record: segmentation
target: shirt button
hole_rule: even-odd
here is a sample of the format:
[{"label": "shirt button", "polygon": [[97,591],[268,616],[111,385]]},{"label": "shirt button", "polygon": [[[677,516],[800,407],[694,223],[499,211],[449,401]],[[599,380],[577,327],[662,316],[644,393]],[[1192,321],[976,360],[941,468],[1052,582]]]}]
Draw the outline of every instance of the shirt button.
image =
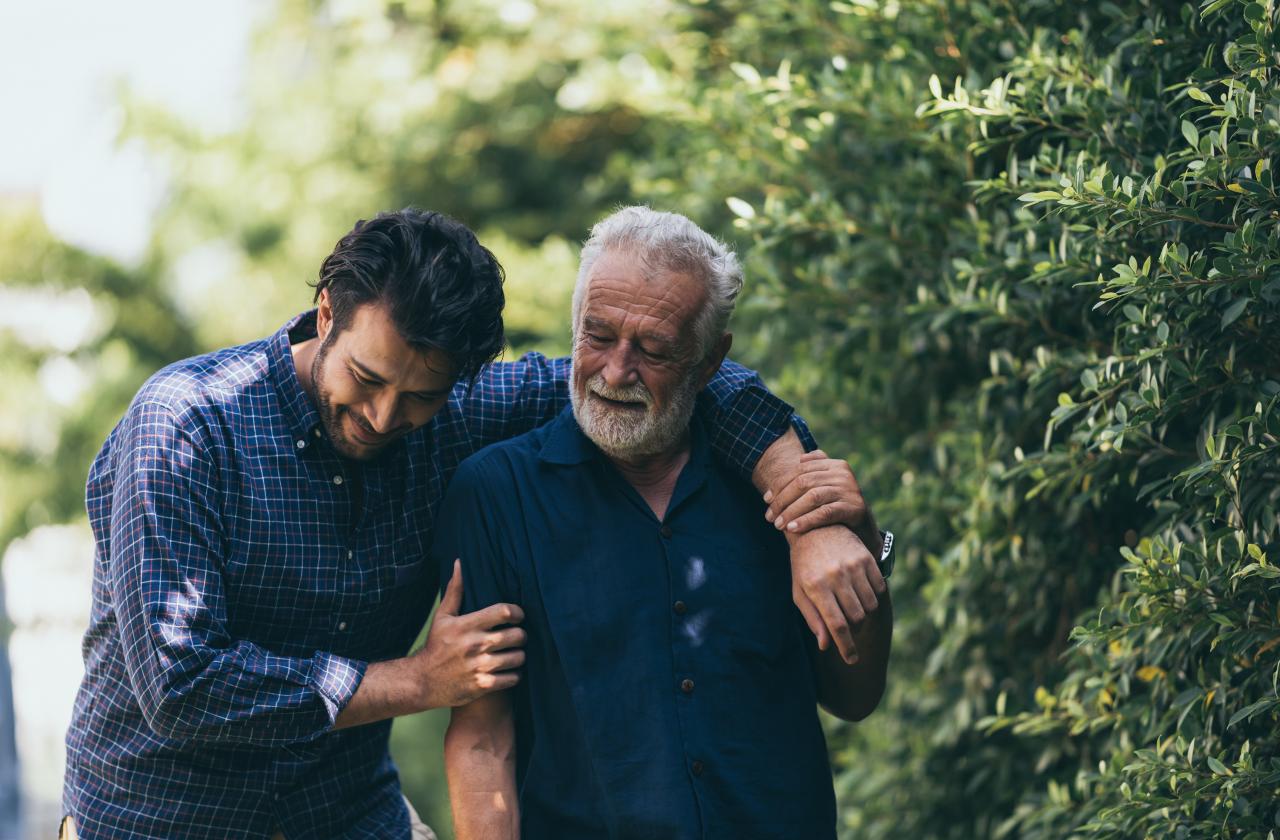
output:
[{"label": "shirt button", "polygon": [[673,608],[674,612],[678,615],[684,615],[687,611],[687,605],[682,600],[678,600],[674,603]]},{"label": "shirt button", "polygon": [[322,434],[321,430],[318,426],[313,430],[313,434],[316,438],[320,438]]},{"label": "shirt button", "polygon": [[660,534],[663,538],[668,539],[672,538],[673,533],[672,529],[667,525],[663,525],[660,530]]},{"label": "shirt button", "polygon": [[340,621],[337,626],[339,631],[345,631],[347,628],[347,622],[343,621]]},{"label": "shirt button", "polygon": [[687,678],[681,681],[680,686],[681,691],[687,695],[692,693],[695,687],[692,679]]},{"label": "shirt button", "polygon": [[304,449],[306,445],[306,441],[302,439],[296,440],[296,448],[300,450]]},{"label": "shirt button", "polygon": [[340,475],[334,475],[332,480],[335,485],[339,485],[343,484],[344,478]]},{"label": "shirt button", "polygon": [[705,767],[704,763],[700,760],[696,760],[691,763],[691,771],[694,776],[700,776],[703,774]]},{"label": "shirt button", "polygon": [[346,552],[346,556],[348,560],[352,560],[354,555],[354,553],[351,549]]}]

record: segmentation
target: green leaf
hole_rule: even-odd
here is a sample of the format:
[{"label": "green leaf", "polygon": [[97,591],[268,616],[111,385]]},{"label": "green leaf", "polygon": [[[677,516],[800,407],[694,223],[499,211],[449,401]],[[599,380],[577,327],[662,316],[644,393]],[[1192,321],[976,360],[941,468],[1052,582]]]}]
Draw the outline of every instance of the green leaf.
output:
[{"label": "green leaf", "polygon": [[1249,302],[1249,298],[1240,298],[1234,302],[1224,310],[1221,319],[1220,328],[1224,329],[1240,317],[1244,311]]},{"label": "green leaf", "polygon": [[752,85],[758,85],[762,83],[762,78],[756,68],[748,64],[739,62],[735,62],[730,64],[730,69],[745,82]]},{"label": "green leaf", "polygon": [[1142,323],[1144,319],[1141,311],[1136,305],[1128,304],[1123,307],[1123,314],[1131,321],[1135,323]]},{"label": "green leaf", "polygon": [[1199,134],[1198,130],[1194,124],[1188,120],[1181,120],[1181,130],[1184,137],[1193,148],[1197,148],[1199,143]]},{"label": "green leaf", "polygon": [[1259,712],[1274,706],[1280,705],[1280,701],[1268,698],[1256,702],[1236,712],[1229,720],[1227,726],[1229,728],[1242,721],[1249,719]]},{"label": "green leaf", "polygon": [[1214,757],[1210,756],[1207,760],[1208,765],[1213,772],[1218,775],[1230,775],[1231,772],[1221,761]]},{"label": "green leaf", "polygon": [[1211,97],[1199,88],[1192,86],[1185,89],[1189,97],[1197,101],[1209,104],[1212,104],[1213,101]]},{"label": "green leaf", "polygon": [[1062,194],[1056,191],[1040,191],[1036,192],[1025,193],[1019,196],[1017,200],[1028,203],[1036,203],[1051,200],[1061,200]]},{"label": "green leaf", "polygon": [[1167,322],[1162,321],[1157,327],[1156,334],[1157,332],[1157,339],[1162,343],[1167,342],[1170,330]]},{"label": "green leaf", "polygon": [[755,211],[751,204],[738,197],[731,196],[726,199],[726,204],[731,211],[740,218],[749,220],[755,218]]}]

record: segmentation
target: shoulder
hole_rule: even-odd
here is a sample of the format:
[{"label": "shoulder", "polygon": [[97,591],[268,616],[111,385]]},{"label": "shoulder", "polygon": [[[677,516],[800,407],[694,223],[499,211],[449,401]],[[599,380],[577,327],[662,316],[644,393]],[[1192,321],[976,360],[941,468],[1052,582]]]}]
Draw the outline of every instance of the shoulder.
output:
[{"label": "shoulder", "polygon": [[456,486],[476,491],[497,486],[508,486],[529,473],[536,463],[546,434],[545,426],[506,440],[487,446],[462,461],[450,485],[450,493]]},{"label": "shoulder", "polygon": [[194,430],[206,429],[228,422],[245,411],[248,403],[260,394],[269,377],[270,364],[267,338],[247,344],[228,348],[174,362],[155,373],[142,386],[129,409],[130,416],[158,421],[168,418],[174,425]]}]

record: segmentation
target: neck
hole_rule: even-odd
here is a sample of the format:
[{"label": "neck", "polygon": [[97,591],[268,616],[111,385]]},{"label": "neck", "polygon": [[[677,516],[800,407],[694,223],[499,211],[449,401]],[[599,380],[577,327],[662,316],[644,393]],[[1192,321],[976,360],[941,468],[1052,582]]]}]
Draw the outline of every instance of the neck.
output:
[{"label": "neck", "polygon": [[304,392],[314,401],[314,394],[311,373],[312,364],[319,345],[319,338],[311,338],[295,344],[291,344],[290,348],[297,377]]},{"label": "neck", "polygon": [[629,457],[607,456],[624,477],[641,495],[660,520],[664,517],[680,473],[690,458],[689,436],[687,432],[676,445],[660,453],[649,455]]}]

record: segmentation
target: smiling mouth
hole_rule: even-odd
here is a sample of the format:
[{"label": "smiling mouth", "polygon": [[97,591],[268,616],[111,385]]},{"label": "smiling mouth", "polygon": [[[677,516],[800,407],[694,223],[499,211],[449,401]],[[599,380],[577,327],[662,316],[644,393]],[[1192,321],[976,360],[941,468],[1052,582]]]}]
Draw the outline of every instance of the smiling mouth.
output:
[{"label": "smiling mouth", "polygon": [[594,392],[590,392],[593,397],[611,407],[626,410],[644,410],[648,408],[643,402],[635,401],[624,401],[611,399]]}]

